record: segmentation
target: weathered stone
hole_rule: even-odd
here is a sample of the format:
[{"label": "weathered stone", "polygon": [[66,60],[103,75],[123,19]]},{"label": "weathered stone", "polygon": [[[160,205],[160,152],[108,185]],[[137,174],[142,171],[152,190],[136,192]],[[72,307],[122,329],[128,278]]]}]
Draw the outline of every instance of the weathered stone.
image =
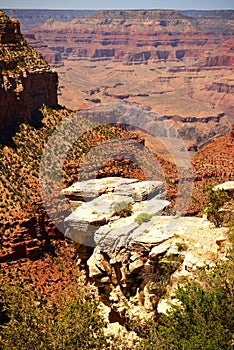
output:
[{"label": "weathered stone", "polygon": [[133,198],[135,202],[140,202],[153,197],[160,199],[164,196],[164,199],[166,194],[165,190],[165,186],[163,182],[159,181],[140,181],[142,182],[138,182],[125,185],[122,185],[117,188],[116,193],[124,195],[127,195]]},{"label": "weathered stone", "polygon": [[88,260],[87,263],[89,270],[89,276],[90,278],[94,277],[96,278],[105,275],[105,269],[103,268],[103,264],[102,264],[104,259],[103,256],[98,248],[96,248],[96,249],[92,255]]},{"label": "weathered stone", "polygon": [[70,227],[66,228],[65,234],[65,238],[69,240],[71,240],[77,243],[79,243],[79,245],[83,245],[89,247],[95,247],[94,239],[94,235],[96,228],[95,226],[91,225],[86,225],[84,229],[84,226],[83,229],[78,229],[77,227],[73,227],[69,226]]},{"label": "weathered stone", "polygon": [[172,244],[166,241],[159,245],[152,248],[149,254],[149,258],[152,259],[156,259],[159,255],[163,255],[164,254],[170,249],[171,245]]},{"label": "weathered stone", "polygon": [[[191,252],[187,252],[189,253],[186,253],[185,258],[183,263],[182,268],[190,272],[191,271],[195,270],[197,266],[198,262],[198,258],[194,257],[194,256]],[[200,262],[199,265],[200,267]]]},{"label": "weathered stone", "polygon": [[79,243],[93,246],[93,236],[98,227],[106,223],[106,217],[104,213],[95,211],[89,206],[84,204],[66,218],[64,222],[66,229],[65,236],[70,239],[74,241]]},{"label": "weathered stone", "polygon": [[142,267],[144,266],[144,261],[140,259],[136,259],[135,261],[129,264],[129,271],[130,273],[137,272],[135,271]]},{"label": "weathered stone", "polygon": [[[67,218],[68,232],[74,230],[71,237],[75,238],[79,230],[93,239],[95,248],[87,263],[90,278],[94,280],[104,300],[108,297],[108,304],[111,308],[111,317],[112,323],[122,318],[132,320],[138,317],[142,319],[154,314],[160,299],[164,292],[173,293],[176,282],[182,278],[190,278],[197,268],[203,266],[210,257],[213,253],[224,254],[224,250],[219,249],[217,242],[225,242],[221,232],[217,233],[214,227],[210,230],[210,224],[206,218],[197,218],[173,216],[161,216],[162,211],[171,204],[165,200],[157,199],[156,189],[158,188],[155,183],[143,182],[135,182],[119,186],[116,192],[103,194],[91,201],[83,204]],[[122,218],[114,210],[115,204],[124,203],[133,203],[130,216]],[[165,264],[173,270],[170,285],[165,285],[168,281],[168,276],[164,276]],[[167,307],[163,299],[158,307],[158,312],[166,311]],[[148,214],[149,221],[141,223],[139,215],[143,213]],[[153,194],[153,199],[137,201],[140,197],[146,199]],[[186,248],[180,251],[180,243],[184,244]],[[139,198],[133,194],[139,188]],[[160,182],[159,188],[163,188]]]},{"label": "weathered stone", "polygon": [[152,198],[152,199],[140,202],[141,203],[136,203],[133,207],[133,212],[135,212],[140,211],[151,215],[152,214],[157,214],[164,210],[164,209],[172,204],[169,201],[160,199],[159,199],[156,197]]},{"label": "weathered stone", "polygon": [[[89,180],[81,182],[77,182],[68,188],[62,190],[62,194],[66,195],[70,200],[77,201],[89,201],[103,194],[111,193],[122,196],[127,196],[131,198],[136,202],[146,201],[146,199],[154,197],[154,200],[165,198],[166,195],[164,182],[158,181],[145,181],[139,182],[135,179],[123,179],[116,177],[109,177],[111,178],[95,179]],[[145,210],[148,210],[147,206],[152,202],[148,202],[146,206]]]},{"label": "weathered stone", "polygon": [[132,251],[134,252],[131,252],[130,259],[131,262],[136,261],[134,260],[139,259],[140,255],[136,252]]},{"label": "weathered stone", "polygon": [[219,190],[217,189],[228,191],[234,191],[234,181],[228,181],[221,184],[217,184],[219,185],[214,186],[214,190]]},{"label": "weathered stone", "polygon": [[62,194],[70,198],[74,198],[77,200],[88,201],[101,195],[107,193],[111,192],[115,192],[117,188],[123,185],[129,184],[139,181],[136,179],[127,179],[129,178],[124,179],[119,177],[106,177],[108,178],[95,179],[91,179],[86,181],[78,182],[74,183],[74,184],[67,188],[62,190]]},{"label": "weathered stone", "polygon": [[126,218],[122,218],[116,221],[111,222],[108,224],[99,228],[95,233],[95,243],[103,249],[104,251],[109,250],[119,250],[122,248],[126,247],[126,243],[129,235],[138,225],[131,216]]},{"label": "weathered stone", "polygon": [[147,250],[154,246],[164,242],[170,238],[174,235],[173,229],[171,229],[170,224],[171,217],[161,217],[155,216],[148,222],[144,223],[134,230],[128,239],[127,244],[129,250],[133,249],[134,251],[134,246],[141,246]]},{"label": "weathered stone", "polygon": [[86,203],[84,203],[80,206],[64,220],[66,231],[65,236],[71,239],[76,242],[93,246],[93,236],[96,230],[101,226],[108,222],[115,213],[114,204],[119,203],[125,202],[127,204],[131,202],[131,200],[129,197],[116,195],[116,194],[109,193],[100,196],[98,198]]}]

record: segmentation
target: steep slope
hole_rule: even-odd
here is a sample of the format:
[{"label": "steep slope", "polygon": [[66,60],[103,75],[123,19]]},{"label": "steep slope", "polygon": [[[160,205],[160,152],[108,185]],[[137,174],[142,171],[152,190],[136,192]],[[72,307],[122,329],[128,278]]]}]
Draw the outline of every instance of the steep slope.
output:
[{"label": "steep slope", "polygon": [[[10,19],[1,11],[0,33],[1,51],[1,73],[2,85],[0,91],[1,137],[0,160],[0,190],[1,196],[0,217],[1,241],[0,262],[24,257],[37,258],[47,250],[52,250],[51,241],[55,238],[61,238],[61,234],[49,218],[43,206],[39,186],[39,169],[43,150],[50,136],[59,124],[67,118],[71,118],[74,113],[58,107],[54,111],[50,107],[57,104],[57,75],[51,71],[49,67],[37,52],[31,48],[21,36],[18,21]],[[64,164],[64,185],[68,185],[77,179],[77,172],[80,164],[91,148],[102,142],[115,138],[125,138],[142,141],[141,139],[125,131],[112,126],[102,126],[96,129],[94,125],[91,130],[86,126],[87,133],[81,137],[70,151]],[[134,166],[131,161],[125,161],[121,163],[122,159],[117,159],[112,163],[104,164],[100,171],[100,176],[105,176],[105,169],[113,174],[133,177],[137,176],[142,178],[144,176],[139,168]],[[63,207],[56,206],[54,210],[58,225],[63,221]],[[77,115],[76,121],[78,125],[89,125],[87,120]],[[57,152],[51,156],[59,156]],[[67,135],[72,133],[67,129]]]},{"label": "steep slope", "polygon": [[[58,125],[63,121],[72,117],[73,112],[65,109],[52,110],[45,107],[41,110],[43,125],[39,128],[35,127],[27,123],[21,124],[18,130],[12,139],[14,144],[11,146],[3,146],[0,150],[0,169],[1,167],[0,192],[2,196],[0,211],[0,225],[1,233],[0,240],[1,244],[0,257],[0,262],[12,259],[16,259],[25,257],[32,258],[37,258],[46,251],[53,250],[51,243],[54,239],[62,238],[61,233],[55,226],[47,214],[41,198],[39,184],[39,169],[43,150],[50,136]],[[131,139],[136,139],[136,137],[125,131],[120,130],[115,127],[103,126],[105,127],[87,131],[74,145],[68,154],[64,164],[63,181],[65,187],[77,180],[78,174],[78,169],[84,158],[91,148],[97,146],[100,142],[104,142],[113,138],[119,138],[123,137]],[[120,162],[111,167],[117,176],[122,175],[134,177],[135,176],[143,176],[140,170],[131,166],[131,162]],[[52,206],[54,222],[62,229],[64,215],[67,211],[60,199],[59,192],[56,196],[54,206]],[[77,116],[77,123],[87,123],[81,116]],[[59,143],[57,154],[50,155],[58,158],[63,149],[59,148]],[[67,130],[68,136],[71,130]],[[89,172],[89,177],[93,174]]]},{"label": "steep slope", "polygon": [[234,154],[233,131],[228,135],[223,136],[215,139],[210,144],[206,146],[200,151],[198,153],[192,161],[194,169],[194,186],[193,199],[191,203],[190,208],[192,214],[196,214],[198,213],[202,214],[202,210],[205,208],[206,196],[204,192],[204,187],[208,185],[216,185],[228,181],[234,181],[234,168],[233,164],[234,160]]},{"label": "steep slope", "polygon": [[0,120],[0,129],[6,128],[7,126],[21,122],[31,120],[31,113],[41,107],[43,104],[54,108],[57,104],[57,88],[58,80],[57,73],[53,72],[48,65],[42,58],[42,56],[31,47],[27,43],[22,36],[20,30],[20,23],[16,20],[12,20],[1,11],[0,12],[0,100],[0,109],[1,113]]},{"label": "steep slope", "polygon": [[[53,131],[60,122],[73,114],[65,109],[54,111],[49,110],[44,107],[40,110],[39,119],[34,113],[32,119],[27,109],[18,104],[22,100],[20,93],[17,100],[12,100],[10,111],[6,118],[5,111],[2,105],[6,101],[1,99],[1,122],[4,127],[11,121],[17,122],[27,122],[20,125],[17,132],[12,138],[12,143],[7,146],[2,146],[0,154],[1,170],[1,182],[0,186],[2,195],[1,213],[1,260],[14,259],[21,257],[38,257],[46,248],[51,249],[50,240],[56,237],[61,237],[58,231],[49,219],[43,207],[39,193],[38,178],[40,159],[44,145]],[[1,39],[5,54],[2,64],[6,65],[2,73],[5,79],[11,78],[11,86],[15,84],[18,77],[29,74],[32,81],[37,76],[43,78],[44,74],[53,79],[57,79],[55,74],[50,71],[48,67],[38,54],[27,45],[20,34],[18,22],[12,21],[2,13]],[[81,163],[87,174],[95,174],[96,155],[90,153],[90,160],[84,156],[94,147],[105,141],[118,137],[124,137],[132,140],[136,140],[143,145],[143,140],[123,130],[111,126],[107,126],[86,133],[77,143],[69,153],[64,165],[64,186],[69,185],[77,180],[77,172]],[[215,152],[213,158],[214,166],[210,159],[209,166],[205,167],[197,157],[194,161],[195,173],[195,180],[197,191],[194,196],[198,202],[191,206],[190,212],[199,213],[202,204],[201,197],[203,198],[201,190],[203,183],[211,180],[210,169],[214,167],[217,175],[213,183],[221,182],[233,178],[232,166],[233,146],[228,146],[231,140],[227,138],[227,148],[221,140],[224,154],[220,154],[220,149]],[[97,177],[118,176],[136,178],[144,180],[144,169],[141,169],[129,160],[119,158],[112,160],[107,158],[100,168]],[[163,176],[166,180],[172,201],[176,196],[176,188],[178,181],[178,174],[175,165],[157,156],[152,162],[159,164],[159,168],[163,169]],[[33,97],[36,102],[44,97],[43,89],[40,89],[41,80],[39,79],[34,91],[31,86],[28,96]],[[63,208],[58,209],[58,221],[63,219]],[[19,56],[15,54],[15,49],[20,50],[22,59],[19,65]],[[226,175],[221,175],[219,166],[225,166]],[[48,80],[46,85],[42,78],[43,88],[50,90]],[[53,84],[54,92],[56,103],[56,84]],[[50,99],[46,98],[44,103],[50,105]],[[226,150],[229,161],[225,162],[226,156]],[[41,103],[32,107],[39,108]],[[5,97],[9,96],[4,89]],[[34,73],[39,69],[38,75]],[[24,100],[30,105],[29,100]]]}]

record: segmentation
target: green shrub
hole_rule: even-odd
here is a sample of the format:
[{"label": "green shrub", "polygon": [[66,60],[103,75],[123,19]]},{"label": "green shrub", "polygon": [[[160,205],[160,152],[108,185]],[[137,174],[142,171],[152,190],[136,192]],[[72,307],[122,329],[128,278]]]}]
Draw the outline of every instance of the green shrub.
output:
[{"label": "green shrub", "polygon": [[113,207],[114,213],[120,216],[121,217],[127,217],[131,215],[132,213],[132,203],[127,202],[123,201],[124,202],[119,202],[115,203]]},{"label": "green shrub", "polygon": [[166,350],[201,350],[229,350],[233,349],[232,340],[232,333],[234,325],[233,312],[230,302],[230,297],[225,289],[221,289],[210,291],[204,291],[202,287],[194,283],[190,283],[185,286],[177,289],[176,296],[182,305],[173,307],[167,316],[162,317],[161,324],[151,322],[149,335],[147,340],[143,341],[141,349],[155,350],[156,347],[159,350],[165,349]]},{"label": "green shrub", "polygon": [[222,224],[222,214],[219,210],[226,202],[230,200],[230,196],[228,194],[225,190],[221,189],[214,190],[213,186],[208,186],[203,189],[203,190],[207,192],[207,197],[208,197],[206,205],[207,205],[206,210],[207,216],[210,221],[214,223],[216,227],[220,227]]},{"label": "green shrub", "polygon": [[177,245],[178,251],[182,252],[180,251],[186,251],[188,249],[188,245],[186,243],[182,242],[176,242],[176,247]]},{"label": "green shrub", "polygon": [[138,215],[135,219],[135,220],[139,225],[146,222],[150,221],[151,219],[154,215],[155,214],[148,214],[143,212],[143,213],[138,214]]},{"label": "green shrub", "polygon": [[74,287],[65,294],[60,302],[59,306],[55,303],[48,302],[45,296],[32,290],[30,285],[7,285],[1,286],[1,294],[0,305],[2,305],[0,330],[0,348],[4,350],[33,350],[44,349],[53,350],[94,349],[110,349],[107,339],[104,335],[103,329],[104,325],[98,310],[97,303],[91,299],[87,299],[87,295],[79,288]]}]

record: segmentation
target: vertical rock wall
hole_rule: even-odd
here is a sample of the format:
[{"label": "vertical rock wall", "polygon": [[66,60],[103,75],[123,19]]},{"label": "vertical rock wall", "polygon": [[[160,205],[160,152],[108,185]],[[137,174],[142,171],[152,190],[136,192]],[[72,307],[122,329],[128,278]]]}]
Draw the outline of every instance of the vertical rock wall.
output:
[{"label": "vertical rock wall", "polygon": [[40,108],[43,104],[49,107],[55,107],[57,104],[57,90],[58,80],[57,73],[53,72],[48,65],[42,58],[40,54],[30,47],[23,38],[20,31],[20,23],[16,20],[12,20],[2,11],[0,11],[0,129],[5,128],[12,124],[16,124],[23,121],[30,121],[32,111]]}]

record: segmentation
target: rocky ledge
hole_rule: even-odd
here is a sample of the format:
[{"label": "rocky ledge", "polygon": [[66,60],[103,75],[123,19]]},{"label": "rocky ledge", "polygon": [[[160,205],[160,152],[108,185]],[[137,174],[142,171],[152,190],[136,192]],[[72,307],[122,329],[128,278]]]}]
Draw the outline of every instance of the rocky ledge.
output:
[{"label": "rocky ledge", "polygon": [[180,279],[192,277],[196,269],[210,262],[220,254],[225,256],[226,232],[227,228],[217,229],[205,218],[179,217],[174,213],[170,203],[166,198],[164,183],[159,181],[140,181],[132,179],[113,177],[79,182],[62,191],[69,200],[73,211],[65,220],[66,231],[65,236],[70,240],[75,240],[80,264],[86,268],[90,279],[98,286],[101,300],[103,302],[106,316],[110,322],[122,322],[138,318],[153,317],[159,312],[163,312],[169,307],[164,299],[166,291],[171,292]]}]

